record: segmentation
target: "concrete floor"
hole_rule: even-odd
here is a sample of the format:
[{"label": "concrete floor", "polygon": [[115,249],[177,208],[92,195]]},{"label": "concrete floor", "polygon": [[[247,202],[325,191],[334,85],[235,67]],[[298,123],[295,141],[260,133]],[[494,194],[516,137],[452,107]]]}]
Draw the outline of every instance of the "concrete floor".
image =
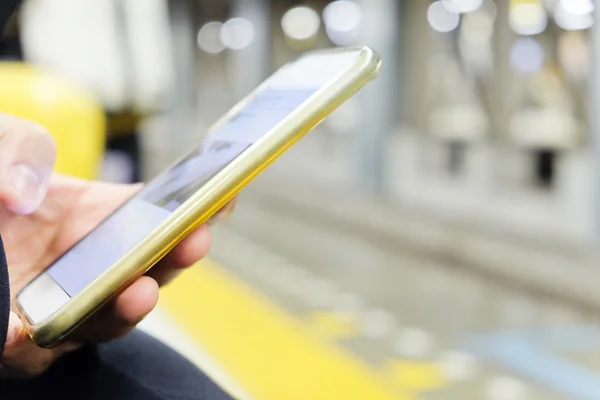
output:
[{"label": "concrete floor", "polygon": [[[479,399],[494,400],[557,399],[587,400],[600,398],[600,325],[594,312],[581,310],[549,298],[542,298],[474,275],[459,268],[382,250],[372,243],[357,240],[346,232],[325,231],[313,228],[309,222],[277,210],[269,210],[241,201],[237,212],[227,224],[216,228],[212,257],[233,274],[300,320],[321,319],[316,325],[320,334],[361,359],[375,371],[386,374],[401,387],[412,386],[422,399]],[[437,366],[436,374],[426,368]]]}]

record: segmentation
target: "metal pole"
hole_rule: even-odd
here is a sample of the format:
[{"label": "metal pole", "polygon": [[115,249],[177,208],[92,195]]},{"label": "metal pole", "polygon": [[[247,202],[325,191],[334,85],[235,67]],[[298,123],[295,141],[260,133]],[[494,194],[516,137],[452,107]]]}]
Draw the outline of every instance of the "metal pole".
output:
[{"label": "metal pole", "polygon": [[149,119],[142,129],[146,130],[141,139],[144,147],[143,172],[143,179],[147,180],[153,177],[180,155],[182,151],[193,138],[192,132],[196,124],[196,94],[197,86],[195,69],[196,61],[195,23],[194,0],[170,0],[165,2],[168,8],[169,28],[169,51],[163,55],[171,64],[172,72],[167,109],[159,116]]},{"label": "metal pole", "polygon": [[398,24],[399,16],[399,6],[397,0],[360,0],[359,3],[363,10],[363,25],[361,29],[360,43],[371,46],[382,55],[383,63],[382,69],[379,78],[363,89],[358,98],[361,104],[362,113],[356,135],[356,144],[355,153],[358,164],[359,183],[368,190],[381,195],[385,188],[385,172],[387,139],[396,125],[397,113],[399,106],[397,101],[398,97],[396,88],[398,68],[398,49],[400,45]]},{"label": "metal pole", "polygon": [[594,19],[596,22],[591,31],[591,66],[589,78],[589,82],[588,131],[589,140],[592,147],[593,154],[594,176],[595,181],[593,194],[594,198],[593,205],[594,209],[592,213],[594,219],[593,230],[594,239],[596,243],[600,243],[600,114],[597,112],[600,108],[600,22],[600,6],[597,4],[594,11]]},{"label": "metal pole", "polygon": [[254,35],[254,40],[247,48],[233,52],[230,59],[230,76],[236,101],[250,92],[263,81],[268,77],[271,69],[270,49],[271,45],[270,16],[270,0],[234,0],[232,10],[232,17],[244,18],[252,23]]},{"label": "metal pole", "polygon": [[194,2],[190,0],[169,0],[173,43],[172,47],[174,64],[173,99],[169,113],[169,131],[165,136],[164,147],[170,159],[177,157],[193,136],[192,132],[197,121],[197,83],[195,67],[196,63],[195,20],[195,11]]}]

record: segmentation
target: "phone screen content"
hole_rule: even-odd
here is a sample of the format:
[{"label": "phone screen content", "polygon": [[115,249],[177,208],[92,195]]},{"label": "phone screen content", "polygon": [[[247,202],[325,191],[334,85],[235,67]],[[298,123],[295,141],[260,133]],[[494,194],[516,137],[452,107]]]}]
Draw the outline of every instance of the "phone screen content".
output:
[{"label": "phone screen content", "polygon": [[48,276],[57,283],[70,298],[79,293],[162,224],[170,215],[175,210],[215,175],[285,118],[330,80],[350,66],[355,53],[341,53],[302,58],[277,72],[268,86],[260,92],[237,114],[215,130],[178,164],[161,174],[61,257],[47,271]]}]

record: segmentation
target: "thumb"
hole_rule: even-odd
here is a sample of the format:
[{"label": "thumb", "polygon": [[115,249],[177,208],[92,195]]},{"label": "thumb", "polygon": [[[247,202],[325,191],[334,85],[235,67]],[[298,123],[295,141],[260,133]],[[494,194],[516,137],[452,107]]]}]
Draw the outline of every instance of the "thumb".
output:
[{"label": "thumb", "polygon": [[19,317],[14,313],[10,311],[9,325],[5,347],[4,354],[0,364],[0,383],[3,378],[16,379],[30,378],[38,376],[42,373],[57,359],[64,354],[74,350],[80,346],[78,343],[67,342],[52,349],[43,349],[37,346],[29,337]]},{"label": "thumb", "polygon": [[42,127],[32,122],[5,114],[0,114],[0,204],[12,212],[20,214],[27,214],[36,210],[42,202],[46,194],[56,157],[56,146],[50,134]]},{"label": "thumb", "polygon": [[28,336],[22,323],[19,317],[15,313],[11,311],[10,313],[9,322],[4,352],[4,356],[8,358],[17,351],[25,342],[27,344]]},{"label": "thumb", "polygon": [[3,379],[19,379],[36,376],[46,368],[47,362],[40,362],[39,355],[35,351],[35,346],[29,338],[20,319],[15,312],[10,311],[9,323],[6,342],[0,370],[0,381]]}]

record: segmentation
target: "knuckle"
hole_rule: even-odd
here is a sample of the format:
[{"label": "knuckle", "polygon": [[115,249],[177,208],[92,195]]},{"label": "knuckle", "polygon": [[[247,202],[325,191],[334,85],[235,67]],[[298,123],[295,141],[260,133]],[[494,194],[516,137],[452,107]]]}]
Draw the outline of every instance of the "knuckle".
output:
[{"label": "knuckle", "polygon": [[10,115],[0,113],[0,139],[6,139],[3,151],[22,151],[34,154],[43,154],[44,158],[49,157],[55,159],[57,150],[56,143],[53,137],[45,127],[35,122]]}]

